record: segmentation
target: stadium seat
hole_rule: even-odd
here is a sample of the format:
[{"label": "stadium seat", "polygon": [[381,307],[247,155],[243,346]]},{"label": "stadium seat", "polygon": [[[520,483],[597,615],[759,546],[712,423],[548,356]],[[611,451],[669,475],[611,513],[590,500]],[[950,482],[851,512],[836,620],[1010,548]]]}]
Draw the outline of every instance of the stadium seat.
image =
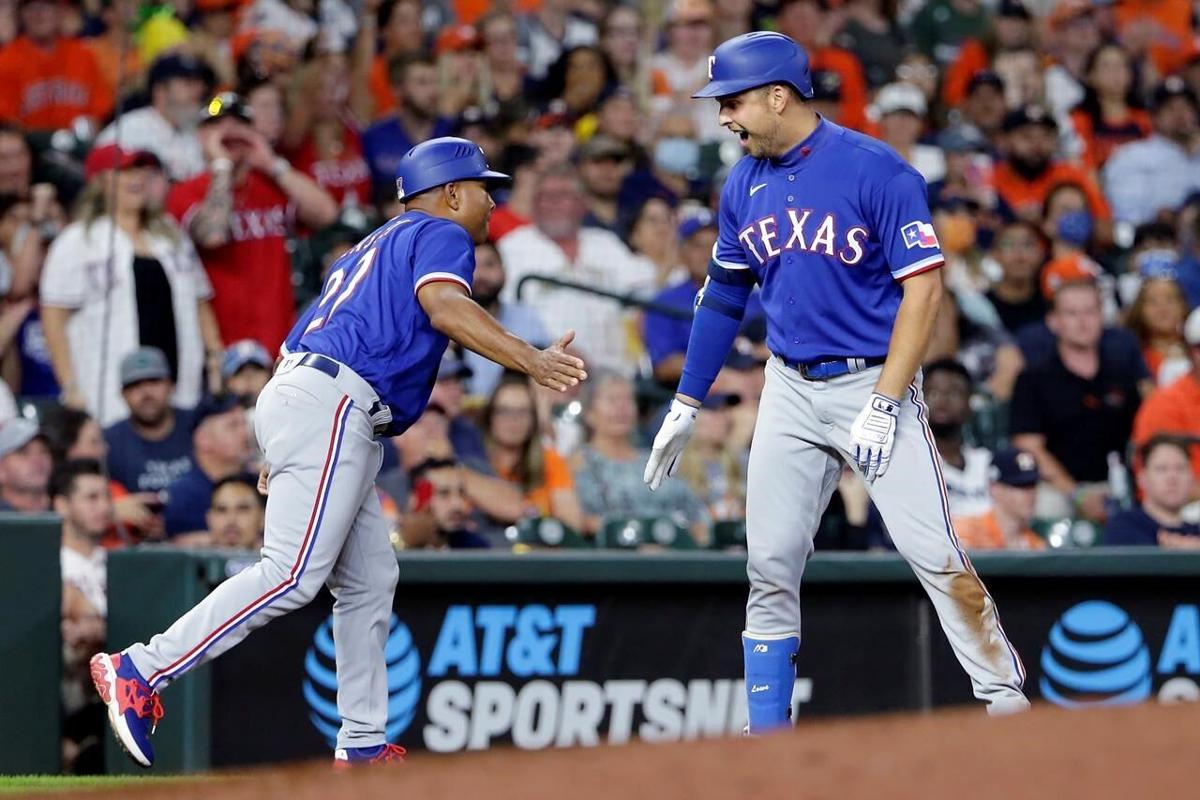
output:
[{"label": "stadium seat", "polygon": [[744,518],[740,520],[724,520],[716,522],[712,525],[710,546],[712,549],[741,548],[746,547],[746,526]]},{"label": "stadium seat", "polygon": [[597,536],[597,547],[614,549],[635,549],[644,545],[654,545],[668,549],[685,550],[694,550],[699,547],[686,527],[677,523],[669,518],[611,518],[606,520]]},{"label": "stadium seat", "polygon": [[1035,519],[1031,524],[1033,531],[1046,541],[1049,548],[1056,549],[1086,548],[1099,545],[1102,537],[1102,530],[1095,524],[1088,520],[1067,517],[1058,519]]},{"label": "stadium seat", "polygon": [[513,545],[525,545],[534,547],[572,549],[593,547],[593,542],[555,518],[539,518],[523,519],[515,525],[508,527],[505,532],[506,539]]}]

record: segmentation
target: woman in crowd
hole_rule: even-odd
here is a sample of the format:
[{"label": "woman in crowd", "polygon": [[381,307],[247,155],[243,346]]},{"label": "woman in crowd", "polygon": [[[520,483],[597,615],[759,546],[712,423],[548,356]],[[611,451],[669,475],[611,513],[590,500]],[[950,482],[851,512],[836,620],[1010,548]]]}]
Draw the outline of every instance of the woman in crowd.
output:
[{"label": "woman in crowd", "polygon": [[679,260],[678,224],[675,209],[661,197],[650,197],[645,200],[633,215],[625,239],[633,250],[652,265],[655,276],[655,286],[662,287],[681,279],[685,276]]},{"label": "woman in crowd", "polygon": [[665,517],[675,519],[687,525],[696,539],[703,541],[707,534],[707,515],[703,504],[683,481],[667,481],[655,492],[651,492],[642,479],[650,451],[633,443],[637,425],[637,410],[633,387],[629,380],[614,373],[593,372],[585,386],[583,413],[588,432],[588,443],[578,452],[574,475],[583,509],[588,516],[583,530],[593,534],[601,527],[604,518]]},{"label": "woman in crowd", "polygon": [[84,167],[88,182],[80,196],[74,221],[55,239],[48,252],[41,281],[42,322],[55,373],[67,405],[86,409],[104,426],[127,416],[118,381],[119,359],[139,346],[155,346],[166,354],[175,384],[174,404],[183,407],[195,406],[207,381],[214,388],[219,385],[219,367],[223,349],[217,323],[209,302],[213,291],[190,240],[160,209],[147,203],[149,172],[158,162],[148,152],[127,153],[112,145],[92,150]]},{"label": "woman in crowd", "polygon": [[526,96],[527,84],[525,67],[519,57],[517,23],[512,15],[502,11],[492,11],[479,19],[477,28],[481,41],[483,58],[479,77],[482,93],[505,121],[511,122],[524,119],[529,111],[529,102]]},{"label": "woman in crowd", "polygon": [[497,476],[518,485],[524,493],[531,515],[556,518],[578,531],[583,528],[583,514],[568,464],[556,450],[545,443],[539,424],[534,392],[526,376],[506,374],[501,380],[484,409],[482,423],[488,458]]},{"label": "woman in crowd", "polygon": [[578,46],[565,51],[550,68],[542,85],[540,94],[545,105],[560,99],[570,120],[576,120],[593,111],[598,101],[607,88],[617,83],[617,74],[605,53],[598,46]]},{"label": "woman in crowd", "polygon": [[1186,298],[1177,282],[1170,277],[1155,277],[1144,280],[1135,299],[1126,312],[1125,325],[1134,333],[1142,347],[1143,356],[1152,377],[1162,385],[1187,372],[1190,366],[1187,348],[1181,331],[1189,310]]},{"label": "woman in crowd", "polygon": [[1150,135],[1152,128],[1149,114],[1138,106],[1132,62],[1126,50],[1115,41],[1098,46],[1088,57],[1085,68],[1085,95],[1083,101],[1070,112],[1070,119],[1083,145],[1082,159],[1085,164],[1099,171],[1116,147]]},{"label": "woman in crowd", "polygon": [[645,27],[640,13],[634,6],[616,5],[608,13],[602,26],[601,47],[613,67],[621,85],[629,88],[637,97],[643,105],[649,98],[650,80],[648,64],[652,49],[645,40]]},{"label": "woman in crowd", "polygon": [[742,519],[745,515],[745,477],[749,451],[737,449],[729,444],[734,422],[728,410],[740,400],[736,395],[713,394],[706,399],[697,416],[693,435],[681,457],[679,475],[706,506],[710,517],[716,521]]}]

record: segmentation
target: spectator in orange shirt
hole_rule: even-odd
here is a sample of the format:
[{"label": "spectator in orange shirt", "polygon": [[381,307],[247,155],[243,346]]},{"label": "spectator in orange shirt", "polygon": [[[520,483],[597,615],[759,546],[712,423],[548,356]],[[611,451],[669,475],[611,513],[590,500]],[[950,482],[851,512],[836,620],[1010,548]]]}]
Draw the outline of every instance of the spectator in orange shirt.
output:
[{"label": "spectator in orange shirt", "polygon": [[385,116],[395,110],[397,102],[390,78],[389,65],[395,59],[424,53],[423,29],[421,17],[422,11],[420,0],[384,0],[379,6],[375,16],[383,46],[381,52],[374,57],[369,77],[369,90],[375,104],[375,119]]},{"label": "spectator in orange shirt", "polygon": [[980,516],[955,518],[953,526],[962,547],[971,550],[1041,550],[1045,548],[1045,542],[1030,529],[1040,475],[1034,455],[1014,447],[995,452],[990,470],[992,510]]},{"label": "spectator in orange shirt", "polygon": [[5,89],[0,95],[0,118],[18,122],[28,130],[51,131],[70,127],[78,118],[85,118],[95,131],[113,110],[113,95],[91,50],[81,41],[63,36],[61,32],[64,18],[60,4],[49,0],[29,0],[20,7],[21,22],[24,33],[0,52],[0,85]]},{"label": "spectator in orange shirt", "polygon": [[1010,112],[1004,119],[1003,153],[1005,157],[997,166],[995,176],[996,189],[1002,200],[1021,218],[1040,221],[1044,205],[1052,189],[1063,183],[1077,183],[1084,191],[1088,200],[1089,210],[1096,221],[1097,241],[1108,241],[1111,211],[1095,180],[1077,166],[1055,159],[1058,125],[1043,106],[1028,105]]},{"label": "spectator in orange shirt", "polygon": [[526,376],[506,374],[484,408],[482,422],[488,458],[498,477],[518,485],[524,493],[525,502],[533,516],[554,517],[578,532],[583,527],[583,511],[576,493],[570,468],[564,458],[552,447],[545,445],[538,421],[534,394]]},{"label": "spectator in orange shirt", "polygon": [[1200,309],[1192,311],[1184,326],[1184,336],[1191,364],[1190,372],[1169,385],[1155,391],[1146,399],[1133,420],[1132,442],[1140,447],[1144,445],[1156,434],[1170,434],[1191,439],[1191,460],[1193,471],[1200,479]]},{"label": "spectator in orange shirt", "polygon": [[1084,99],[1070,112],[1070,120],[1084,147],[1082,159],[1086,166],[1099,171],[1115,148],[1125,143],[1149,136],[1152,131],[1152,122],[1149,114],[1138,105],[1133,69],[1129,55],[1118,43],[1105,43],[1091,52],[1084,67],[1085,91]]},{"label": "spectator in orange shirt", "polygon": [[832,35],[824,4],[819,0],[781,0],[776,17],[778,30],[792,38],[809,54],[810,70],[823,70],[837,73],[841,79],[840,125],[860,130],[866,125],[867,85],[862,65],[852,53],[829,44]]},{"label": "spectator in orange shirt", "polygon": [[949,107],[957,106],[966,96],[973,75],[981,71],[994,70],[996,53],[1026,48],[1033,44],[1033,27],[1030,14],[1023,4],[1015,0],[1003,0],[998,7],[991,30],[982,38],[969,40],[962,45],[956,59],[946,71],[942,92],[943,101]]},{"label": "spectator in orange shirt", "polygon": [[1123,45],[1136,56],[1148,55],[1160,78],[1169,75],[1180,69],[1189,57],[1196,53],[1197,48],[1194,40],[1192,3],[1187,0],[1118,0],[1115,16],[1118,36]]}]

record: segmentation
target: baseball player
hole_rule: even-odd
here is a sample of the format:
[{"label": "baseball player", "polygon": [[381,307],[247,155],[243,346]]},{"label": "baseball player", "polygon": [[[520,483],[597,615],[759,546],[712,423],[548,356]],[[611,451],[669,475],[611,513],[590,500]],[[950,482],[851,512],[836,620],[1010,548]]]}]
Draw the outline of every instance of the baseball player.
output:
[{"label": "baseball player", "polygon": [[119,741],[138,765],[150,767],[155,759],[149,737],[163,712],[158,692],[193,668],[221,654],[273,618],[307,604],[327,584],[334,597],[333,623],[341,723],[334,763],[401,760],[404,750],[384,741],[387,706],[385,646],[398,568],[373,484],[385,452],[378,438],[400,434],[420,416],[428,400],[448,338],[554,389],[564,390],[587,377],[581,360],[563,352],[574,336],[570,331],[551,347],[540,351],[509,333],[470,298],[476,244],[485,240],[493,204],[489,190],[509,177],[489,169],[481,149],[465,139],[444,137],[410,148],[397,167],[397,190],[406,210],[373,232],[334,264],[319,299],[300,319],[283,344],[283,357],[256,404],[255,432],[267,460],[258,486],[267,493],[265,542],[260,562],[226,581],[166,631],[116,654],[97,654],[90,669]]},{"label": "baseball player", "polygon": [[994,604],[954,535],[937,451],[928,425],[918,367],[929,340],[942,289],[940,267],[944,261],[929,216],[924,179],[885,144],[822,119],[808,104],[813,95],[807,54],[791,39],[776,33],[754,32],[725,41],[709,59],[709,82],[694,97],[718,99],[720,123],[740,137],[746,155],[735,164],[722,190],[719,213],[719,236],[697,307],[677,394],[655,440],[644,478],[653,490],[674,473],[697,413],[731,346],[753,284],[760,285],[771,353],[748,468],[747,515],[749,595],[743,644],[750,734],[788,725],[800,635],[799,585],[817,526],[837,482],[842,458],[860,471],[900,553],[909,561],[930,597],[959,660],[971,679],[975,693],[993,713],[1025,709],[1023,666],[1001,628]]}]

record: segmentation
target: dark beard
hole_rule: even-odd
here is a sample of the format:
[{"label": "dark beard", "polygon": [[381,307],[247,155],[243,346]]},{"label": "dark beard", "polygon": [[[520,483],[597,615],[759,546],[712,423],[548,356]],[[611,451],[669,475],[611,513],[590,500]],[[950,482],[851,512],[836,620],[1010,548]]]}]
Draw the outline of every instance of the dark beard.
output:
[{"label": "dark beard", "polygon": [[1038,178],[1046,171],[1050,164],[1050,160],[1047,156],[1032,160],[1018,159],[1014,157],[1009,162],[1013,170],[1022,178],[1027,181],[1032,181]]},{"label": "dark beard", "polygon": [[493,289],[489,289],[485,291],[474,290],[472,296],[476,303],[485,309],[490,308],[495,304],[503,287],[499,286]]},{"label": "dark beard", "polygon": [[158,426],[164,422],[170,412],[170,406],[165,406],[152,415],[143,415],[135,414],[131,415],[136,423],[143,427],[149,428],[153,428]]},{"label": "dark beard", "polygon": [[960,423],[946,422],[936,422],[930,420],[929,425],[934,437],[939,440],[957,438],[961,436],[962,425]]}]

